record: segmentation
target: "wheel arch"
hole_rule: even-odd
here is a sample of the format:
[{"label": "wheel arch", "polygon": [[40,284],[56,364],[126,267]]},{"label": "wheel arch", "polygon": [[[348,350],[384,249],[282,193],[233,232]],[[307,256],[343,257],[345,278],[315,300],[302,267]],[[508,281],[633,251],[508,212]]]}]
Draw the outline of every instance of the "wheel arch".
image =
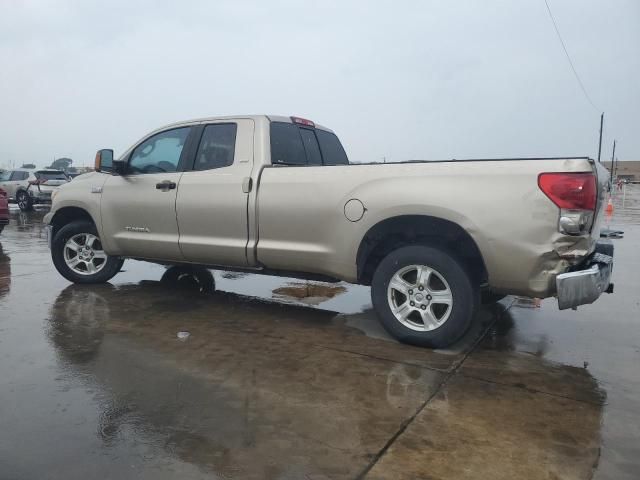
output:
[{"label": "wheel arch", "polygon": [[370,285],[375,270],[380,261],[392,251],[403,246],[416,245],[427,245],[442,248],[461,260],[465,268],[470,274],[475,284],[479,285],[487,282],[488,276],[486,265],[480,249],[475,241],[467,231],[455,222],[437,217],[425,215],[403,215],[392,217],[382,220],[370,228],[363,237],[359,245],[356,258],[358,282],[365,285]]},{"label": "wheel arch", "polygon": [[88,211],[80,207],[72,206],[66,206],[58,209],[50,220],[50,224],[53,228],[52,235],[53,238],[61,228],[71,222],[79,220],[84,220],[92,222],[97,228],[97,224]]}]

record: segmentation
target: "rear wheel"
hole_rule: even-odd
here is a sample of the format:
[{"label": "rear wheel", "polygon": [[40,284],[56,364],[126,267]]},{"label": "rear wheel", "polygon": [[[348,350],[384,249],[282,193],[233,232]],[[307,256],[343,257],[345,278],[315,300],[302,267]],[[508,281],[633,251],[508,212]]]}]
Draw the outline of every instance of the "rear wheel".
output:
[{"label": "rear wheel", "polygon": [[54,265],[60,274],[74,283],[101,283],[106,282],[119,272],[123,263],[122,259],[107,255],[104,251],[95,226],[92,222],[82,221],[74,221],[61,228],[56,234],[52,243],[52,257]]},{"label": "rear wheel", "polygon": [[31,198],[27,192],[22,190],[17,193],[16,198],[17,203],[21,211],[29,211],[33,210],[33,203]]},{"label": "rear wheel", "polygon": [[454,257],[442,250],[424,246],[406,246],[392,252],[380,262],[374,274],[371,291],[373,304],[383,326],[389,333],[402,342],[434,348],[442,348],[450,345],[460,338],[470,326],[477,302],[477,289],[473,287],[470,276]]}]

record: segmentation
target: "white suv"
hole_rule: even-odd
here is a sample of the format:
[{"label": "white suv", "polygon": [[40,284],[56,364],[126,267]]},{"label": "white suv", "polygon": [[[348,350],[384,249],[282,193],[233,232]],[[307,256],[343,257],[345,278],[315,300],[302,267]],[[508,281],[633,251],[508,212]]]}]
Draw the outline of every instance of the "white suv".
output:
[{"label": "white suv", "polygon": [[33,209],[33,205],[38,204],[51,204],[51,193],[61,185],[67,183],[70,179],[63,171],[51,169],[21,169],[23,168],[4,172],[0,176],[0,188],[6,190],[9,202],[16,202],[21,210],[26,211]]}]

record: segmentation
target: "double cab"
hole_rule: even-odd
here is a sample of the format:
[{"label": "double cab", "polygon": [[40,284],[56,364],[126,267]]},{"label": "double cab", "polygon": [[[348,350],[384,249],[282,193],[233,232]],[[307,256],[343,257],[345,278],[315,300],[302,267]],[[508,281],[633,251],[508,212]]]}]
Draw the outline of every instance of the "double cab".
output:
[{"label": "double cab", "polygon": [[96,170],[62,186],[53,195],[52,209],[46,217],[53,261],[60,274],[74,283],[106,282],[119,272],[126,257],[168,265],[177,264],[331,281],[343,281],[371,286],[372,303],[383,326],[400,341],[430,347],[444,347],[456,341],[469,327],[482,296],[493,299],[509,294],[541,298],[556,296],[561,309],[594,302],[604,291],[611,291],[612,247],[598,239],[609,183],[605,168],[587,157],[420,161],[386,164],[350,164],[341,142],[331,130],[304,118],[266,115],[208,118],[176,123],[151,132],[116,159],[112,150],[100,150],[96,156]]}]

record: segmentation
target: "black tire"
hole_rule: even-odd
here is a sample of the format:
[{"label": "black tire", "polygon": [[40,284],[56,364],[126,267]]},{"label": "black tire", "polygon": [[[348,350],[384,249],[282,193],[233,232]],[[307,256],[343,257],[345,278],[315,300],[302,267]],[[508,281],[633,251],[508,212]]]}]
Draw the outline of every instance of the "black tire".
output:
[{"label": "black tire", "polygon": [[21,211],[25,212],[33,210],[33,202],[31,198],[28,193],[24,190],[20,190],[16,195],[16,201]]},{"label": "black tire", "polygon": [[[440,249],[426,246],[406,246],[391,252],[379,264],[374,274],[371,287],[372,303],[383,326],[392,336],[404,343],[433,348],[443,348],[449,346],[463,336],[470,326],[478,303],[478,289],[474,286],[468,273],[452,255]],[[388,300],[388,287],[393,276],[402,269],[412,265],[425,265],[437,271],[447,282],[453,299],[448,316],[440,326],[428,331],[418,331],[408,327],[395,317]]]},{"label": "black tire", "polygon": [[212,293],[215,289],[215,280],[213,274],[207,269],[202,267],[186,265],[184,266],[172,266],[161,276],[161,283],[171,288],[177,288],[186,290],[197,291],[201,293]]},{"label": "black tire", "polygon": [[107,256],[104,266],[100,270],[94,274],[83,274],[77,273],[66,264],[64,257],[64,251],[65,245],[69,239],[75,235],[82,234],[90,234],[99,238],[97,230],[95,226],[92,222],[84,221],[73,221],[64,226],[56,233],[51,246],[51,253],[54,266],[61,275],[71,282],[81,284],[88,284],[103,283],[108,281],[119,272],[123,264],[124,260],[117,257]]}]

